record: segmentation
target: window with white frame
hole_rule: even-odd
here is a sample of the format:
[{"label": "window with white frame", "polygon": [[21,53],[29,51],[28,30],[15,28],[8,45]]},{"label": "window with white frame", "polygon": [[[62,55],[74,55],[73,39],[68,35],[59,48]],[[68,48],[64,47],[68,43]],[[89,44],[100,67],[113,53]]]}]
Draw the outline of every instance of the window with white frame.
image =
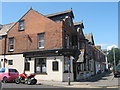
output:
[{"label": "window with white frame", "polygon": [[12,37],[13,38],[9,38],[9,51],[13,51],[14,49],[14,38]]},{"label": "window with white frame", "polygon": [[25,64],[25,71],[30,71],[30,62],[26,61]]},{"label": "window with white frame", "polygon": [[24,29],[24,20],[20,20],[19,23],[19,31],[25,30]]},{"label": "window with white frame", "polygon": [[38,48],[44,48],[44,33],[39,33],[38,36]]},{"label": "window with white frame", "polygon": [[59,69],[59,65],[58,61],[54,61],[52,62],[53,66],[52,64],[53,68],[53,71],[58,71]]},{"label": "window with white frame", "polygon": [[13,65],[13,60],[8,60],[8,65]]},{"label": "window with white frame", "polygon": [[46,73],[46,58],[37,58],[35,61],[35,73]]}]

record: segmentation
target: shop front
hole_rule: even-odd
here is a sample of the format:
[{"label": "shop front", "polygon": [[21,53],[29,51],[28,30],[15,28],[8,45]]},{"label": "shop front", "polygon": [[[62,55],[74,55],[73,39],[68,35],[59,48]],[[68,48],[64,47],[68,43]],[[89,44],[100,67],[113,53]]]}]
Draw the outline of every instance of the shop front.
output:
[{"label": "shop front", "polygon": [[[27,73],[36,73],[36,78],[41,80],[45,80],[60,81],[68,81],[68,77],[70,76],[70,80],[73,81],[74,81],[73,65],[74,58],[73,55],[75,52],[75,50],[61,49],[57,49],[55,50],[50,50],[38,51],[24,52],[25,62],[25,66],[24,71]],[[68,65],[69,63],[70,67]],[[70,69],[70,73],[69,71]]]}]

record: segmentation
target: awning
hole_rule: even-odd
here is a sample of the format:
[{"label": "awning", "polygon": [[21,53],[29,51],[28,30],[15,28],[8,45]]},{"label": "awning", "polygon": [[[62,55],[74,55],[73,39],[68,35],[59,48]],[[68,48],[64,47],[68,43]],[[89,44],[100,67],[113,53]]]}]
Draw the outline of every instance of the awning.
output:
[{"label": "awning", "polygon": [[77,62],[84,62],[84,51],[81,51],[81,54],[80,54],[78,59]]}]

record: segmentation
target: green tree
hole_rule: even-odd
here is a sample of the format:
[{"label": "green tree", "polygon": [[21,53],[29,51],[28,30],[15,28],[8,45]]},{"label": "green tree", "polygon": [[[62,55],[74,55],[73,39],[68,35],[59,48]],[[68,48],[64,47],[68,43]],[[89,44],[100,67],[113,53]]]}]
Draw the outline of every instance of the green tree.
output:
[{"label": "green tree", "polygon": [[107,54],[108,61],[109,63],[114,64],[114,55],[113,57],[114,53],[113,55],[113,49],[114,49],[115,53],[115,56],[116,66],[119,62],[120,64],[120,49],[117,48],[113,48],[112,49],[108,51],[108,56]]}]

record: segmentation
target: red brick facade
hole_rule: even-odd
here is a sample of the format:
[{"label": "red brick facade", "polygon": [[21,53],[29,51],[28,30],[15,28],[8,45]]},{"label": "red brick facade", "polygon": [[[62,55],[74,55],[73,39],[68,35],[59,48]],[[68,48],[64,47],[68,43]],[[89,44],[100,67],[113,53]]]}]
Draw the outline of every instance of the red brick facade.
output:
[{"label": "red brick facade", "polygon": [[[45,33],[45,37],[44,35],[45,40],[45,44],[43,49],[52,49],[61,48],[63,47],[62,32],[62,25],[63,23],[61,22],[57,23],[42,15],[35,11],[31,9],[32,10],[30,10],[19,20],[26,20],[24,21],[25,23],[25,27],[24,31],[20,31],[18,30],[19,22],[16,23],[10,30],[7,35],[8,39],[7,37],[7,42],[6,47],[7,47],[6,52],[6,54],[15,53],[21,53],[25,51],[29,51],[38,50],[38,33]],[[14,50],[13,52],[9,52],[8,48],[9,40],[8,40],[10,37],[14,37]]]}]

